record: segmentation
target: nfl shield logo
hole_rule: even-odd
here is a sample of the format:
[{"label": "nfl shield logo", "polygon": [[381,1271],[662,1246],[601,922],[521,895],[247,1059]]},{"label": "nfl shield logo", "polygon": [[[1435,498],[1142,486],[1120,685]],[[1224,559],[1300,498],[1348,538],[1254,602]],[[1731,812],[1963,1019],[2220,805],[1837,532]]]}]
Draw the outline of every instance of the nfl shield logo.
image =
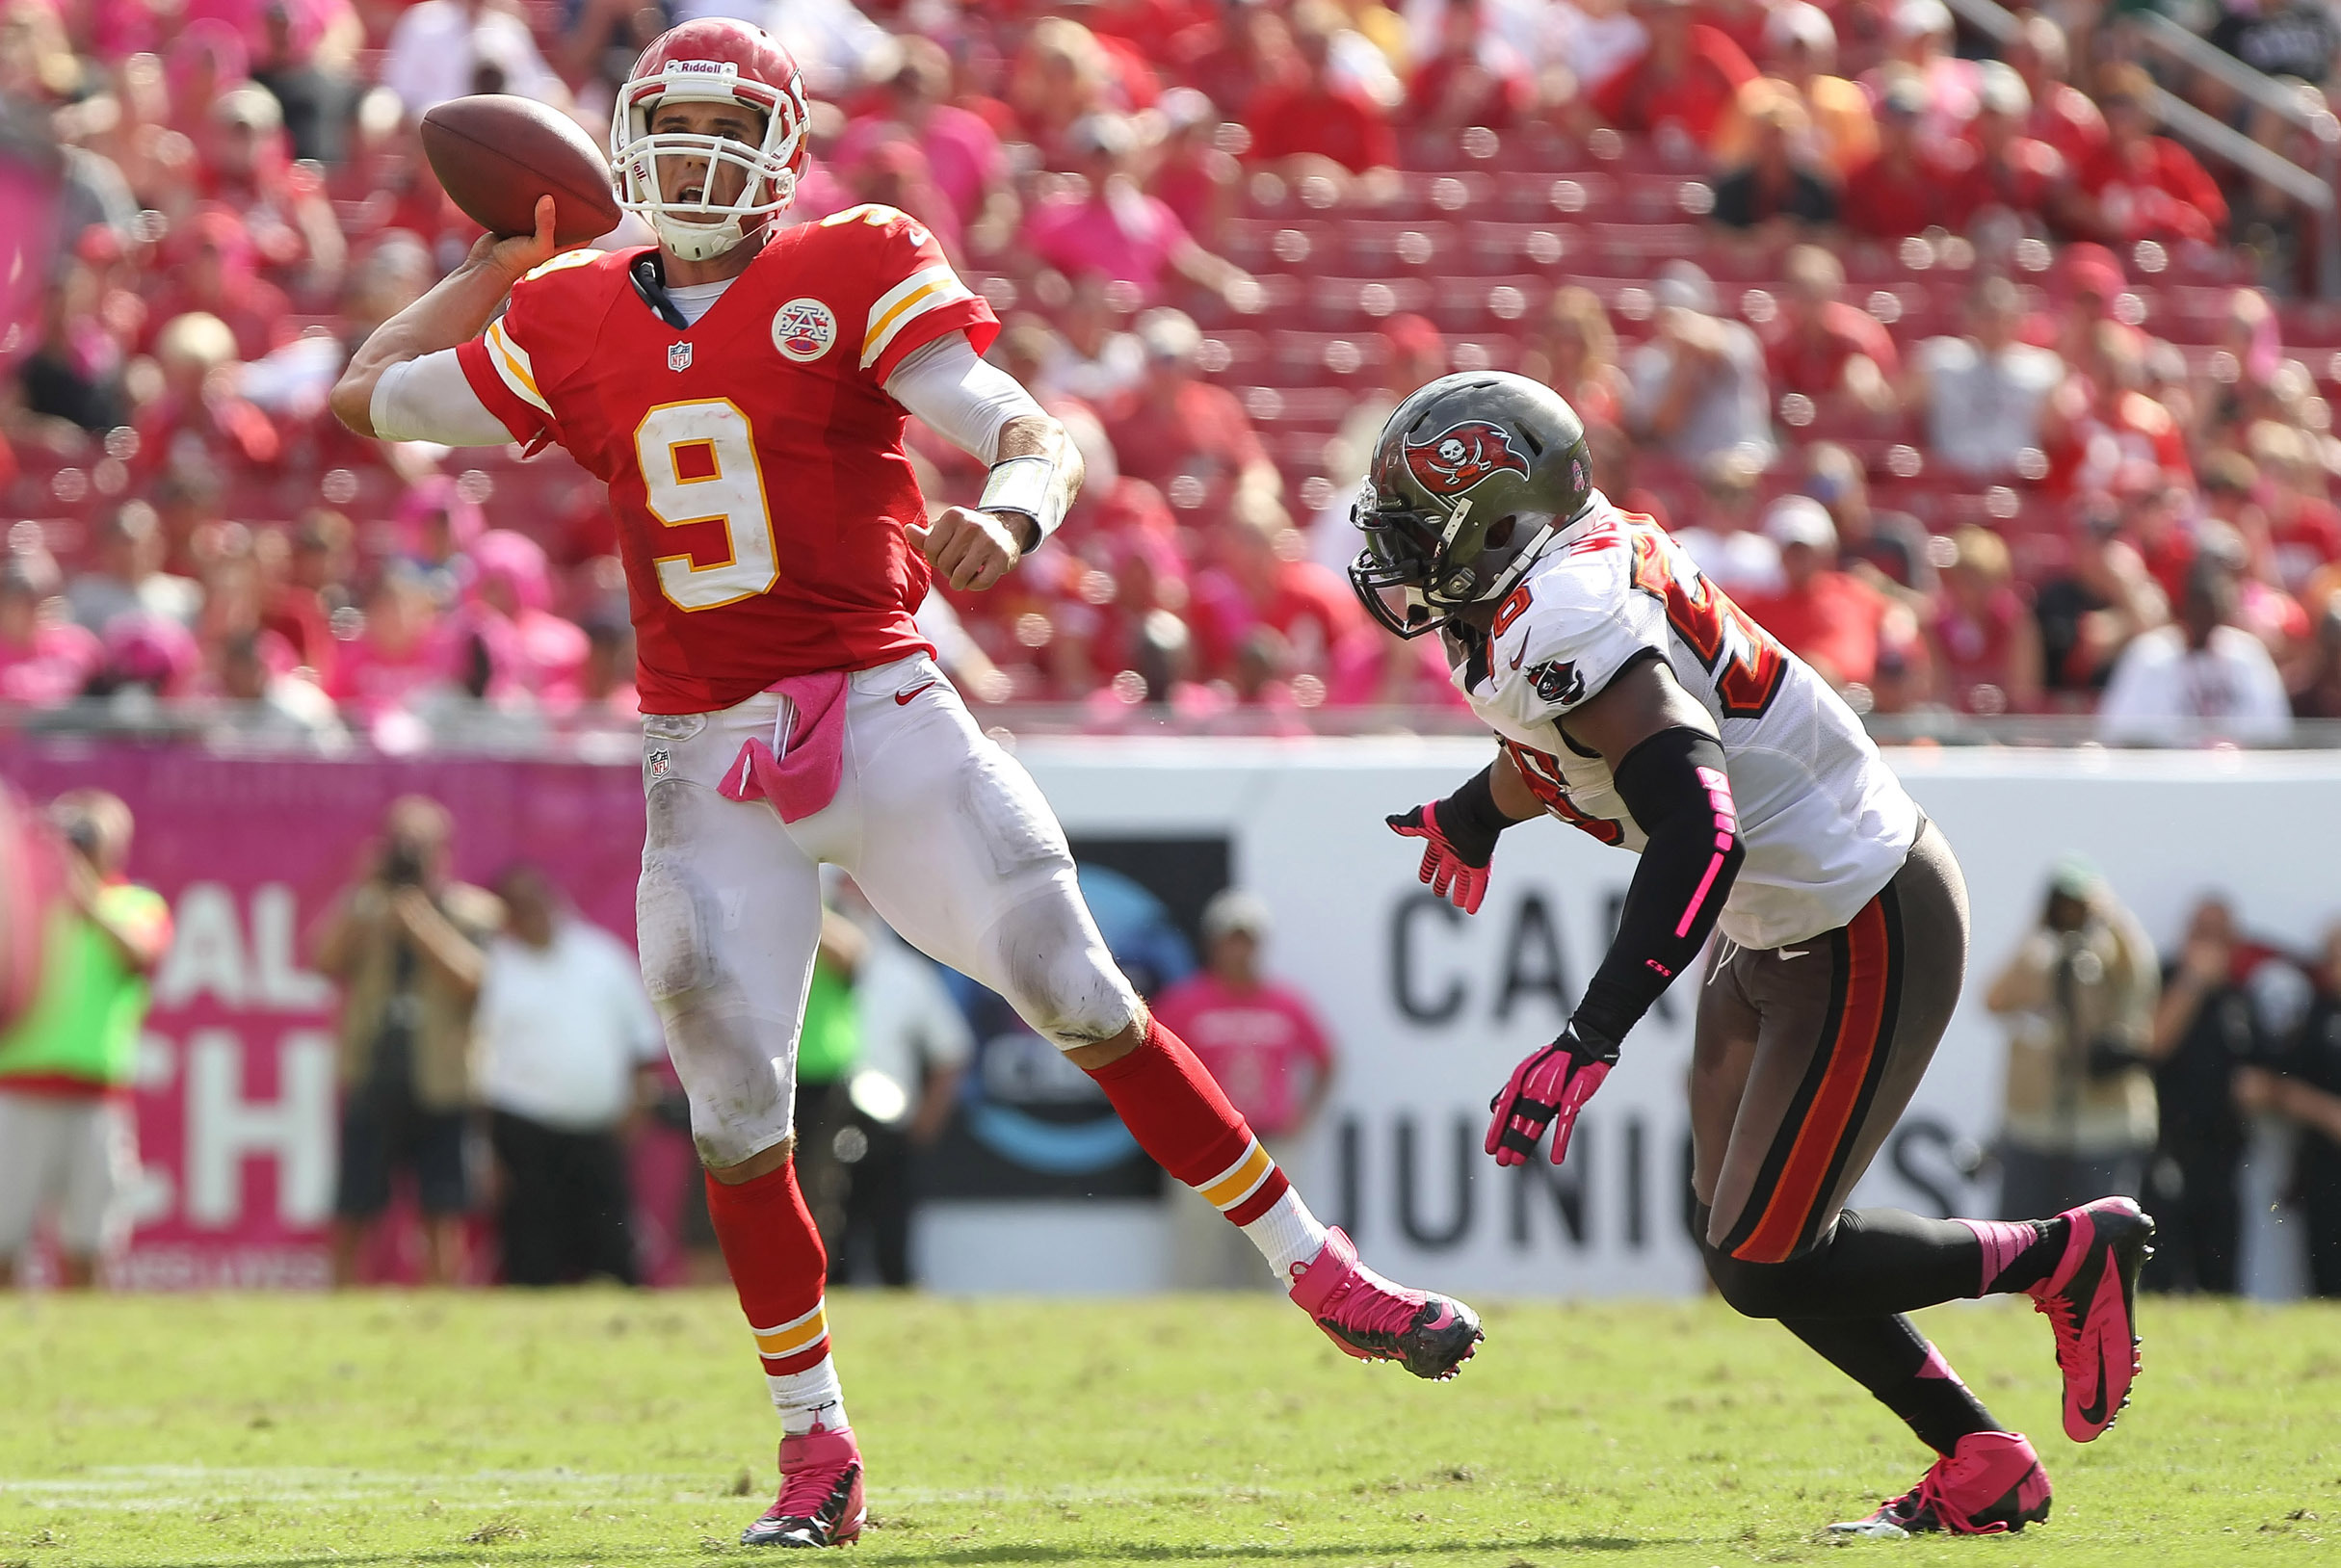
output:
[{"label": "nfl shield logo", "polygon": [[689,369],[693,361],[693,346],[689,341],[670,345],[668,353],[668,360],[671,371],[681,372]]}]

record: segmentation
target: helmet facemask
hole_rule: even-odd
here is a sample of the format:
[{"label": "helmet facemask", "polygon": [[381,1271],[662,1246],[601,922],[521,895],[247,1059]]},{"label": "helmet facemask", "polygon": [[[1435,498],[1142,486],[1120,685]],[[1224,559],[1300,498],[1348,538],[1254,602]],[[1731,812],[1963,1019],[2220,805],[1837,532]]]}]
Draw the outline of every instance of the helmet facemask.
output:
[{"label": "helmet facemask", "polygon": [[[803,147],[805,116],[801,85],[793,78],[784,91],[745,76],[730,62],[669,61],[657,75],[631,79],[619,91],[613,114],[612,149],[620,207],[646,220],[665,248],[682,260],[703,261],[728,251],[793,201],[796,186],[795,165]],[[651,129],[660,109],[682,101],[735,105],[762,117],[761,142],[753,144],[730,137]],[[700,197],[691,201],[668,199],[661,174],[679,185],[684,163],[699,166]],[[743,187],[733,200],[719,203],[712,198],[720,170],[738,170]]]},{"label": "helmet facemask", "polygon": [[1365,536],[1366,546],[1353,561],[1348,572],[1354,589],[1375,619],[1393,634],[1407,640],[1439,630],[1471,606],[1496,601],[1511,590],[1552,532],[1549,520],[1515,515],[1496,521],[1484,535],[1502,536],[1502,543],[1483,542],[1460,561],[1457,547],[1471,510],[1471,498],[1460,498],[1445,518],[1410,507],[1401,496],[1379,494],[1369,480],[1353,508],[1352,522]]}]

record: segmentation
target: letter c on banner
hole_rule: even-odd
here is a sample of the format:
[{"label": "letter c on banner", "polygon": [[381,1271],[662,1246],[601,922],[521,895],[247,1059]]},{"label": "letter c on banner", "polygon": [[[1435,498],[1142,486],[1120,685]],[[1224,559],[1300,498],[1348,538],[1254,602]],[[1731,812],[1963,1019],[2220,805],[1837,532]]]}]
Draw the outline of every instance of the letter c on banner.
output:
[{"label": "letter c on banner", "polygon": [[1425,999],[1416,989],[1415,941],[1420,915],[1435,914],[1446,927],[1460,924],[1464,916],[1447,901],[1428,892],[1415,892],[1402,899],[1392,913],[1390,927],[1390,973],[1393,1002],[1402,1015],[1415,1024],[1440,1024],[1453,1020],[1461,1011],[1465,999],[1465,983],[1459,976],[1450,979],[1445,989],[1434,998]]}]

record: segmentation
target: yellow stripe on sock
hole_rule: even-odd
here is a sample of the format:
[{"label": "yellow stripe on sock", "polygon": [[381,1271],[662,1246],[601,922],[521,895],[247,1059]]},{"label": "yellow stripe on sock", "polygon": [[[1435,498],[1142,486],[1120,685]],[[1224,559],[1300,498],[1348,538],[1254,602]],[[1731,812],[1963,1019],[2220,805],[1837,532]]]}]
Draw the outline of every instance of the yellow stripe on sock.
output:
[{"label": "yellow stripe on sock", "polygon": [[817,1307],[811,1314],[793,1322],[772,1330],[751,1330],[761,1355],[775,1357],[789,1355],[805,1348],[818,1342],[826,1333],[826,1316],[823,1308]]},{"label": "yellow stripe on sock", "polygon": [[1223,1211],[1241,1202],[1254,1190],[1274,1167],[1274,1161],[1254,1138],[1245,1157],[1230,1172],[1200,1189],[1203,1196],[1217,1208]]}]

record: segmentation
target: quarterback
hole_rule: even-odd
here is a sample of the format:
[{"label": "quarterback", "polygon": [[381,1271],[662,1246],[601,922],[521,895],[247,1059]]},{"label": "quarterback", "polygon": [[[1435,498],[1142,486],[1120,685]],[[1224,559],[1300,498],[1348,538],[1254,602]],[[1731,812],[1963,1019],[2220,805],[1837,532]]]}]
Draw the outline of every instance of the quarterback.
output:
[{"label": "quarterback", "polygon": [[1852,712],[1816,674],[1754,625],[1650,519],[1618,511],[1592,486],[1583,425],[1560,396],[1518,375],[1444,377],[1403,401],[1382,429],[1354,517],[1366,541],[1350,573],[1366,608],[1398,636],[1442,635],[1456,684],[1499,739],[1499,755],[1453,795],[1389,819],[1394,831],[1425,842],[1421,877],[1467,912],[1483,900],[1499,833],[1544,813],[1640,856],[1613,945],[1560,1036],[1523,1060],[1495,1098],[1485,1148],[1503,1166],[1531,1160],[1549,1127],[1553,1163],[1635,1024],[1721,928],[1698,988],[1690,1091],[1701,1251],[1718,1292],[1744,1315],[1775,1320],[1894,1411],[1939,1456],[1914,1490],[1834,1530],[1870,1535],[2012,1530],[2048,1517],[2051,1487],[2028,1440],[2001,1426],[1903,1314],[1955,1298],[2025,1292],[2050,1320],[2065,1383],[2064,1427],[2079,1443],[2100,1436],[2125,1403],[2136,1369],[2133,1291],[2154,1226],[2128,1198],[2106,1198],[2046,1219],[2009,1224],[1843,1206],[1921,1080],[1960,993],[1968,943],[1966,891],[1949,847],[1886,768]]},{"label": "quarterback", "polygon": [[[865,1520],[863,1478],[822,1310],[826,1260],[791,1163],[795,1041],[820,931],[819,864],[843,866],[896,931],[1001,995],[1095,1081],[1146,1152],[1245,1231],[1292,1296],[1347,1354],[1400,1361],[1421,1377],[1451,1376],[1481,1336],[1461,1302],[1395,1286],[1361,1265],[1346,1235],[1320,1225],[1186,1045],[1153,1021],[1100,942],[1059,824],[1023,770],[975,726],[912,619],[934,573],[961,588],[989,588],[1056,528],[1082,479],[1077,452],[1021,386],[978,357],[998,326],[919,223],[894,208],[863,207],[793,227],[779,222],[806,164],[806,106],[795,63],[759,28],[712,17],[680,25],[651,43],[618,94],[610,147],[622,203],[657,235],[655,248],[553,254],[551,197],[538,204],[536,236],[482,239],[462,266],[366,341],[333,391],[335,413],[359,434],[457,444],[560,444],[610,486],[639,640],[647,829],[637,902],[641,965],[687,1096],[713,1222],[782,1422],[777,1499],[744,1542],[815,1548],[855,1539]],[[902,443],[908,412],[992,465],[979,506],[928,512]]]}]

